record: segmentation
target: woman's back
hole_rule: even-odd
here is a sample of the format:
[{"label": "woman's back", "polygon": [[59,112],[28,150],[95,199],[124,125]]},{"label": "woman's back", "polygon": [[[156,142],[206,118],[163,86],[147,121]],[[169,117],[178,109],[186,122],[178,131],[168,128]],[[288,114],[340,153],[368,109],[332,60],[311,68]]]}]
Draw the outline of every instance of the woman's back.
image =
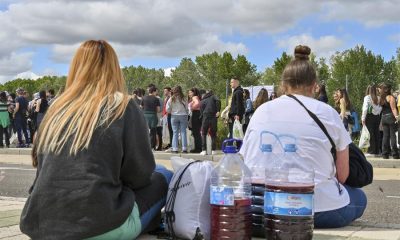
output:
[{"label": "woman's back", "polygon": [[[247,165],[253,165],[257,159],[263,158],[263,155],[259,149],[260,133],[265,130],[273,132],[277,134],[289,134],[294,135],[297,139],[298,153],[306,161],[312,164],[316,171],[315,180],[316,184],[315,195],[316,193],[315,211],[324,211],[339,208],[348,204],[349,198],[347,193],[339,195],[335,180],[331,178],[334,174],[333,161],[330,151],[331,145],[323,132],[315,122],[308,114],[301,105],[294,100],[286,96],[282,96],[259,107],[253,116],[247,130],[241,152]],[[295,95],[311,112],[315,113],[324,124],[339,150],[345,149],[351,141],[347,133],[343,127],[342,121],[336,111],[328,105],[312,98],[299,95]],[[285,111],[285,109],[290,109],[290,111]]]},{"label": "woman's back", "polygon": [[[132,210],[135,200],[135,195],[132,189],[139,188],[148,183],[155,166],[154,159],[151,151],[141,151],[141,149],[148,149],[146,141],[134,141],[134,135],[146,136],[147,132],[142,114],[136,104],[131,100],[123,117],[113,122],[108,128],[104,127],[97,128],[94,133],[88,149],[78,152],[76,156],[69,155],[70,141],[62,148],[60,155],[51,154],[38,154],[38,177],[31,189],[30,195],[21,217],[21,229],[30,236],[37,239],[52,239],[56,238],[69,239],[81,239],[100,234],[106,231],[111,230],[121,225]],[[45,236],[35,226],[34,222],[41,224],[41,228],[47,225],[52,227],[47,228]],[[76,233],[71,229],[77,229]]]}]

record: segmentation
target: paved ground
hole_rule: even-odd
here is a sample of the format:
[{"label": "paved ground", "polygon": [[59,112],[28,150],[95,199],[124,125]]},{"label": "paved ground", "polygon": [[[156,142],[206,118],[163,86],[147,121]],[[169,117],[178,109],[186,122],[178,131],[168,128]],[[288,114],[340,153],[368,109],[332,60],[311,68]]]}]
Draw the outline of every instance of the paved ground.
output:
[{"label": "paved ground", "polygon": [[[369,204],[366,212],[362,219],[348,227],[335,230],[316,230],[314,239],[387,239],[400,240],[400,161],[390,160],[370,159],[374,166],[375,176],[374,183],[364,189],[368,196]],[[19,216],[27,196],[27,190],[33,180],[36,171],[30,167],[30,159],[28,155],[29,151],[23,150],[0,151],[0,239],[30,239],[20,233],[18,225],[19,221]],[[156,153],[157,162],[165,165],[171,169],[171,163],[168,159],[173,155],[162,153]],[[139,238],[141,240],[157,239],[155,236],[146,235]],[[184,155],[188,157],[208,159],[197,155]],[[221,156],[214,156],[213,160],[217,161]]]}]

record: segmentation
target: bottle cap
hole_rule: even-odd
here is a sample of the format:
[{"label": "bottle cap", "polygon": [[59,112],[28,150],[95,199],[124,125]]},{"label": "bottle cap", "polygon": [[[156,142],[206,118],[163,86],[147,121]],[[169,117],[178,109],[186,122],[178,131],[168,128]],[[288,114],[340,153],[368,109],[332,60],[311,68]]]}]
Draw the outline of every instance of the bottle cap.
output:
[{"label": "bottle cap", "polygon": [[228,145],[230,146],[226,146],[223,150],[224,153],[237,153],[238,151],[236,147],[237,146]]},{"label": "bottle cap", "polygon": [[264,152],[272,152],[272,145],[270,144],[262,144],[261,147],[261,151]]},{"label": "bottle cap", "polygon": [[285,144],[284,149],[285,152],[296,152],[296,145],[294,144]]}]

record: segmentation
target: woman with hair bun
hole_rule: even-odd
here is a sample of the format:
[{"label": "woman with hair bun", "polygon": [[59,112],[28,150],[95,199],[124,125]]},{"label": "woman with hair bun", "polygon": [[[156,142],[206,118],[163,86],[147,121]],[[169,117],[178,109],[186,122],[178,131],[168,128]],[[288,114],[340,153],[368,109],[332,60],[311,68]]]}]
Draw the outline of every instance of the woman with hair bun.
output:
[{"label": "woman with hair bun", "polygon": [[258,107],[253,115],[243,142],[241,152],[249,169],[256,164],[257,160],[263,158],[263,153],[259,150],[260,136],[261,131],[268,131],[278,134],[289,134],[296,137],[297,153],[302,157],[302,161],[306,162],[315,169],[314,208],[314,227],[319,228],[329,228],[344,227],[363,215],[367,201],[365,193],[361,189],[349,187],[345,183],[349,173],[349,151],[348,145],[352,142],[337,111],[327,104],[314,98],[315,89],[317,84],[317,76],[316,71],[308,59],[312,49],[306,46],[296,46],[295,51],[295,57],[284,69],[281,80],[283,90],[285,94],[292,95],[305,105],[307,109],[315,114],[323,124],[336,145],[337,162],[335,166],[331,150],[331,145],[327,137],[318,125],[302,106],[294,99],[286,95],[281,96]]},{"label": "woman with hair bun", "polygon": [[64,93],[49,107],[38,130],[32,151],[34,165],[37,169],[35,181],[29,191],[29,196],[21,215],[20,230],[33,239],[89,239],[93,240],[108,239],[135,239],[140,233],[158,228],[160,223],[161,209],[164,205],[172,173],[163,167],[156,166],[148,135],[148,128],[143,113],[127,93],[124,80],[117,56],[111,45],[102,40],[91,40],[83,43],[78,49],[71,63]]}]

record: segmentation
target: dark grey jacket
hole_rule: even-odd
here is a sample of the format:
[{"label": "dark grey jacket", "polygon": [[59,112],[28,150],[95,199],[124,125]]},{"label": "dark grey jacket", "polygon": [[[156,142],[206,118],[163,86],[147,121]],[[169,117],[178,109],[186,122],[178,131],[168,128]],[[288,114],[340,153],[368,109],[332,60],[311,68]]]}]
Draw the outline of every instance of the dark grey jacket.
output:
[{"label": "dark grey jacket", "polygon": [[201,116],[202,118],[211,117],[215,117],[216,113],[219,112],[220,112],[221,107],[221,103],[219,99],[214,95],[211,93],[206,93],[203,97],[201,101],[201,108],[200,106]]},{"label": "dark grey jacket", "polygon": [[21,216],[20,228],[22,232],[34,239],[81,239],[101,234],[116,228],[123,224],[133,209],[135,198],[134,190],[149,185],[151,175],[155,167],[155,161],[150,146],[148,128],[141,111],[135,102],[131,100],[123,116],[111,124],[109,128],[101,127],[95,130],[89,148],[80,152],[75,156],[69,155],[70,143],[65,146],[60,155],[48,154],[38,156],[38,167],[35,181]]}]

